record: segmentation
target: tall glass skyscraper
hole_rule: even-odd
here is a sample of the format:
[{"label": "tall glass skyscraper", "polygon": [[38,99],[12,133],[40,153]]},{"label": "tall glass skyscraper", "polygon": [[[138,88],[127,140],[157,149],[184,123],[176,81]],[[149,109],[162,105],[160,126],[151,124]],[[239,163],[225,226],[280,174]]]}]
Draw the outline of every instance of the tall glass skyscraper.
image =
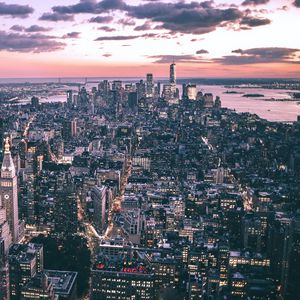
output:
[{"label": "tall glass skyscraper", "polygon": [[173,62],[170,66],[170,82],[171,84],[175,84],[176,86],[176,64]]}]

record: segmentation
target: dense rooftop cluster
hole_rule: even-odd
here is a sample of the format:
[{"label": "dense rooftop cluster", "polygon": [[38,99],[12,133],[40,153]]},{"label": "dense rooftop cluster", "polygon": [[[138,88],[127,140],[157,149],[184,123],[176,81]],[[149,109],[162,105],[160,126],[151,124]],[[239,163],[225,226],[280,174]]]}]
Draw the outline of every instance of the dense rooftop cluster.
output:
[{"label": "dense rooftop cluster", "polygon": [[[3,274],[14,272],[8,265],[31,261],[39,262],[40,256],[44,256],[46,267],[60,270],[43,270],[43,261],[31,274],[21,271],[15,277],[17,289],[10,299],[30,294],[33,290],[41,292],[34,299],[52,299],[66,288],[69,299],[73,299],[78,271],[78,293],[92,299],[228,299],[295,299],[299,296],[300,240],[300,120],[292,124],[272,123],[248,113],[239,114],[221,106],[221,99],[215,95],[199,92],[195,84],[183,84],[182,97],[176,85],[176,69],[173,63],[170,69],[170,83],[163,85],[154,83],[152,74],[135,84],[104,80],[91,90],[84,88],[68,90],[66,103],[40,103],[36,97],[28,105],[11,105],[1,107],[1,141],[5,135],[10,137],[12,155],[18,176],[18,200],[20,224],[19,241],[3,252]],[[0,218],[0,229],[6,228],[4,218]]]}]

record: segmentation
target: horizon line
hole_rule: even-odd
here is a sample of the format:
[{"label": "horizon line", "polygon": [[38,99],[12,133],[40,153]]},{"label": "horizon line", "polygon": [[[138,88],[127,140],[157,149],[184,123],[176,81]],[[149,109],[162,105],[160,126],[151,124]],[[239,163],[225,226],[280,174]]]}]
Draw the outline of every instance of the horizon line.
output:
[{"label": "horizon line", "polygon": [[[10,79],[8,80],[17,79],[58,79],[56,80],[63,79],[103,79],[101,78],[113,79],[118,78],[123,79],[130,79],[143,78],[143,76],[74,76],[70,76],[52,77],[42,76],[40,77],[0,77],[0,80]],[[204,77],[190,76],[192,77],[184,76],[177,76],[177,79],[203,79],[201,80],[210,79],[240,79],[238,80],[245,79],[264,79],[262,80],[271,79],[275,79],[296,80],[300,80],[300,77],[229,77]],[[158,76],[153,78],[165,79],[169,79],[169,77],[165,76],[165,77]],[[146,77],[146,73],[144,77]],[[153,73],[148,73],[151,74]]]}]

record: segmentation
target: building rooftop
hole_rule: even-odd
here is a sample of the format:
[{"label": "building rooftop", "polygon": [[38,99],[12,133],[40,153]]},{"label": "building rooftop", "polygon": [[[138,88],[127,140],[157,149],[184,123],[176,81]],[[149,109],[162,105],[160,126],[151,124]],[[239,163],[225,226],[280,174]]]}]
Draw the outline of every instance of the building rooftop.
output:
[{"label": "building rooftop", "polygon": [[78,274],[77,272],[66,271],[50,270],[45,270],[45,273],[48,277],[50,282],[53,284],[55,293],[61,295],[66,295],[70,294],[73,288],[77,278]]}]

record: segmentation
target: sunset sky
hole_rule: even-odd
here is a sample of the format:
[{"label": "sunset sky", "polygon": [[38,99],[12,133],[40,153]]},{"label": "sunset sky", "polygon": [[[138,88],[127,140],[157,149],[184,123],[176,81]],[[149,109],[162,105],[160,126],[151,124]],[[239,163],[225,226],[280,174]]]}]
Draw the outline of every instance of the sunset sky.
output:
[{"label": "sunset sky", "polygon": [[98,77],[125,77],[144,76],[148,71],[159,77],[168,76],[168,64],[174,59],[178,66],[178,77],[279,77],[300,78],[300,0],[229,0],[202,1],[154,0],[53,0],[49,1],[33,0],[0,0],[0,77]]}]

